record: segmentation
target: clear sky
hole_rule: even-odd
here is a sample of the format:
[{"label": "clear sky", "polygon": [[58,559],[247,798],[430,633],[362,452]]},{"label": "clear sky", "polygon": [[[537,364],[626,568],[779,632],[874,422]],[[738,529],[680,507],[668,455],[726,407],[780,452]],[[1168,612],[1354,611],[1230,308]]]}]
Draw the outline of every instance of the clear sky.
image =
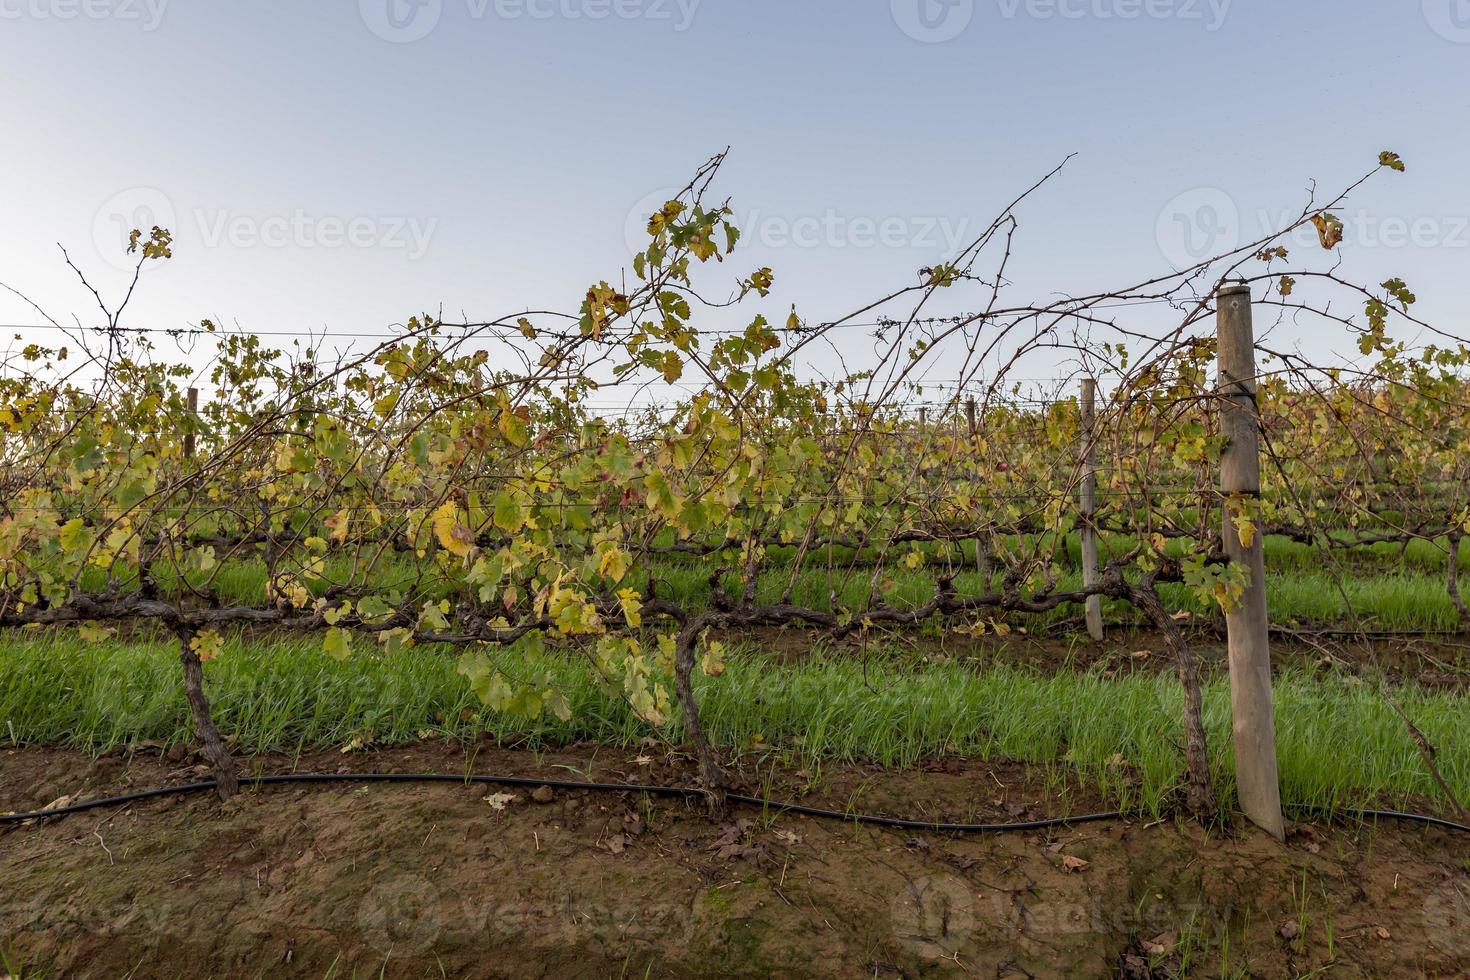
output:
[{"label": "clear sky", "polygon": [[[24,290],[54,314],[96,322],[91,302],[61,263],[57,241],[106,289],[118,289],[121,230],[153,219],[173,226],[176,258],[145,276],[128,325],[179,328],[208,317],[254,331],[376,332],[425,308],[483,318],[535,307],[574,308],[589,281],[614,277],[629,255],[628,230],[714,151],[733,148],[718,185],[748,228],[737,269],[772,265],[779,285],[767,309],[827,320],[934,262],[1032,180],[1075,151],[1064,175],[1024,209],[1014,277],[1019,298],[1121,285],[1167,270],[1201,246],[1251,234],[1303,203],[1310,180],[1334,190],[1370,168],[1382,148],[1402,153],[1408,172],[1380,176],[1344,209],[1348,272],[1371,282],[1398,273],[1418,291],[1424,314],[1462,327],[1470,273],[1470,3],[1460,0],[741,0],[0,0],[0,130],[6,134],[0,195],[0,281]],[[1316,350],[1351,350],[1351,339],[1320,328],[1297,339]],[[36,323],[36,313],[4,294],[0,323]]]}]

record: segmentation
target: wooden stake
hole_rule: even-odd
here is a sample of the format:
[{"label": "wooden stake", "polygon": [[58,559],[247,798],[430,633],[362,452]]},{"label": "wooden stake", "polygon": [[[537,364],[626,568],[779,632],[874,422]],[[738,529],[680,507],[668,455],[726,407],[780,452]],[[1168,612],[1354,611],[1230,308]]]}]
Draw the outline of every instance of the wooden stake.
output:
[{"label": "wooden stake", "polygon": [[1276,755],[1263,541],[1258,529],[1241,535],[1234,510],[1253,506],[1260,494],[1259,421],[1250,287],[1242,284],[1222,287],[1217,296],[1218,358],[1221,430],[1226,440],[1220,463],[1220,489],[1224,498],[1223,543],[1227,559],[1246,568],[1251,580],[1234,608],[1226,614],[1236,777],[1240,807],[1248,818],[1280,840],[1284,838]]},{"label": "wooden stake", "polygon": [[[192,427],[184,434],[183,445],[183,455],[186,460],[194,458],[196,446],[196,437]],[[190,387],[187,391],[187,408],[192,420],[197,418],[199,395],[198,388]]]},{"label": "wooden stake", "polygon": [[[1094,523],[1095,511],[1096,473],[1094,444],[1094,428],[1096,383],[1093,378],[1082,379],[1080,402],[1081,430],[1079,451],[1081,466],[1081,483],[1079,489],[1079,501],[1081,521],[1080,544],[1084,588],[1095,585],[1098,580],[1098,542]],[[1090,595],[1085,601],[1085,621],[1090,638],[1095,642],[1103,642],[1104,635],[1100,595]]]}]

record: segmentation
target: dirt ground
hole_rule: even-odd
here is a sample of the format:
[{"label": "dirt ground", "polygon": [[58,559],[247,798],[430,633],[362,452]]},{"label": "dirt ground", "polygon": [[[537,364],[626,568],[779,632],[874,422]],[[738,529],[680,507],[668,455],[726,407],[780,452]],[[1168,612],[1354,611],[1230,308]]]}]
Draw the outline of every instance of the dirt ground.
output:
[{"label": "dirt ground", "polygon": [[[211,794],[173,797],[0,829],[0,943],[15,974],[51,977],[1108,977],[1242,976],[1453,977],[1470,975],[1470,838],[1406,824],[1357,827],[1295,824],[1284,846],[1248,830],[1212,835],[1187,822],[1115,821],[1057,831],[972,835],[895,831],[738,808],[725,821],[711,821],[698,801],[462,785],[329,785],[248,790],[226,805]],[[1107,808],[1055,769],[938,761],[911,771],[828,767],[819,774],[749,767],[740,776],[747,791],[876,813],[970,820],[1018,820]],[[439,743],[383,751],[253,759],[254,772],[467,771],[609,781],[690,782],[689,761],[652,745],[639,754],[589,746],[544,753]],[[201,778],[195,759],[144,747],[100,758],[44,748],[0,750],[0,810],[28,810],[66,796],[85,798]]]}]

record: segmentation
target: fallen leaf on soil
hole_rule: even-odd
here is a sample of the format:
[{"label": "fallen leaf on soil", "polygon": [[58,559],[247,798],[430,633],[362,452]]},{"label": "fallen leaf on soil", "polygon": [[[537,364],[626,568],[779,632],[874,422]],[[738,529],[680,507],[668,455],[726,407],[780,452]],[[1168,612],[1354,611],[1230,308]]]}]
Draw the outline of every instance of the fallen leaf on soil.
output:
[{"label": "fallen leaf on soil", "polygon": [[1390,932],[1385,928],[1380,926],[1380,927],[1375,928],[1374,933],[1380,940],[1388,940],[1391,936]]},{"label": "fallen leaf on soil", "polygon": [[[65,795],[54,800],[40,809],[43,811],[57,809],[68,806],[75,801],[75,797],[71,795]],[[30,826],[35,824],[40,818],[31,819],[31,820],[22,821],[20,826]],[[0,980],[4,980],[1,976]]]},{"label": "fallen leaf on soil", "polygon": [[1145,952],[1155,956],[1162,955],[1170,951],[1177,945],[1178,937],[1174,932],[1164,932],[1142,943]]},{"label": "fallen leaf on soil", "polygon": [[629,841],[626,835],[619,834],[608,838],[605,844],[609,851],[615,855],[623,853]]},{"label": "fallen leaf on soil", "polygon": [[754,843],[752,844],[731,844],[720,848],[717,855],[720,859],[729,860],[739,858],[759,865],[769,857],[767,846],[762,843]]},{"label": "fallen leaf on soil", "polygon": [[1061,862],[1063,869],[1072,873],[1080,873],[1090,867],[1090,862],[1084,859],[1071,855],[1062,855]]},{"label": "fallen leaf on soil", "polygon": [[967,870],[976,863],[974,859],[968,856],[947,852],[942,857],[943,861],[958,870]]},{"label": "fallen leaf on soil", "polygon": [[1279,935],[1284,939],[1289,941],[1296,938],[1299,933],[1299,924],[1295,921],[1287,921],[1281,925],[1278,931]]},{"label": "fallen leaf on soil", "polygon": [[776,838],[789,845],[792,845],[801,842],[802,838],[794,832],[786,830],[775,830],[774,834]]},{"label": "fallen leaf on soil", "polygon": [[742,818],[734,823],[727,825],[720,836],[710,846],[710,850],[718,850],[742,842],[750,826],[750,820]]},{"label": "fallen leaf on soil", "polygon": [[641,755],[635,758],[634,762],[639,765],[644,766],[652,764],[653,760],[651,756]]},{"label": "fallen leaf on soil", "polygon": [[483,800],[491,806],[495,811],[503,811],[509,803],[513,802],[516,798],[514,795],[506,793],[495,793],[484,797]]}]

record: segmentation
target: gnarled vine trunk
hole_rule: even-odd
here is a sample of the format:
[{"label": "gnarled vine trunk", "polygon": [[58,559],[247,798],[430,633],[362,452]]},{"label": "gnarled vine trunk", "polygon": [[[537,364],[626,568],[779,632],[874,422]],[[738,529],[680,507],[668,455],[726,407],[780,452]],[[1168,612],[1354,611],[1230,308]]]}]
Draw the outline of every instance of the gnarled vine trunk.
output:
[{"label": "gnarled vine trunk", "polygon": [[181,625],[175,629],[179,640],[184,689],[197,735],[201,743],[202,752],[213,768],[217,790],[222,800],[228,800],[238,792],[238,783],[233,760],[212,718],[208,699],[204,692],[202,663],[198,654],[191,646],[196,631]]},{"label": "gnarled vine trunk", "polygon": [[1204,824],[1218,820],[1219,809],[1210,772],[1207,740],[1202,718],[1203,706],[1200,665],[1198,659],[1185,643],[1177,625],[1166,612],[1149,578],[1139,585],[1131,588],[1131,600],[1148,618],[1160,632],[1176,657],[1179,673],[1185,696],[1184,717],[1186,768],[1186,805],[1192,815]]},{"label": "gnarled vine trunk", "polygon": [[1462,535],[1452,532],[1448,537],[1448,555],[1446,575],[1446,585],[1448,594],[1457,612],[1461,629],[1470,631],[1470,611],[1461,595],[1458,582],[1458,565]]},{"label": "gnarled vine trunk", "polygon": [[712,817],[723,818],[727,807],[726,796],[727,780],[701,724],[698,706],[692,688],[692,675],[699,636],[709,624],[707,617],[699,616],[683,626],[677,636],[674,670],[676,695],[682,710],[685,733],[695,752],[700,768],[700,779]]}]

